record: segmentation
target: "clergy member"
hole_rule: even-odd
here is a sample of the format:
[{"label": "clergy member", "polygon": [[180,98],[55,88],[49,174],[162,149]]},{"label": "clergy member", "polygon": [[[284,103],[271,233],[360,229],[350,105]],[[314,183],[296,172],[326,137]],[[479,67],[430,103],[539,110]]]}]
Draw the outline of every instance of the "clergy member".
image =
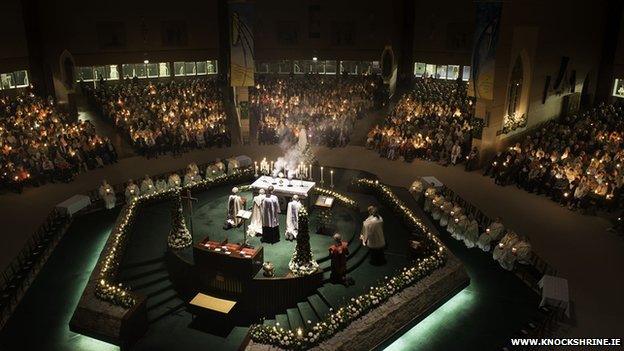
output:
[{"label": "clergy member", "polygon": [[479,237],[479,228],[478,223],[472,215],[468,223],[465,231],[463,236],[463,240],[467,248],[473,248],[475,245]]},{"label": "clergy member", "polygon": [[180,177],[177,173],[173,172],[169,175],[168,180],[168,187],[169,189],[173,189],[181,186],[181,181]]},{"label": "clergy member", "polygon": [[517,234],[511,231],[509,231],[500,241],[493,251],[493,259],[500,263],[505,255],[508,253],[517,242],[519,238]]},{"label": "clergy member", "polygon": [[370,262],[374,265],[381,265],[385,263],[384,251],[383,251],[386,245],[383,230],[383,220],[375,206],[369,206],[368,211],[369,215],[363,223],[361,238],[363,244],[369,248],[370,252]]},{"label": "clergy member", "polygon": [[487,252],[491,249],[491,243],[498,241],[501,237],[504,231],[504,227],[501,221],[501,217],[497,217],[494,222],[491,223],[485,231],[485,232],[481,234],[477,243],[477,246],[484,251]]},{"label": "clergy member", "polygon": [[279,229],[279,218],[278,216],[280,212],[279,201],[276,195],[273,194],[274,186],[269,186],[267,190],[266,195],[262,203],[262,242],[273,243],[279,242],[280,238]]},{"label": "clergy member", "polygon": [[153,182],[149,176],[150,175],[146,175],[144,179],[142,180],[141,185],[141,195],[149,195],[154,193],[155,191],[154,183]]},{"label": "clergy member", "polygon": [[238,227],[242,223],[242,219],[237,217],[238,212],[243,209],[244,209],[244,205],[242,197],[238,194],[240,190],[235,186],[232,190],[228,200],[226,225],[225,225],[224,229],[228,229],[234,227]]},{"label": "clergy member", "polygon": [[132,179],[130,179],[126,187],[125,194],[126,202],[131,202],[137,198],[139,196],[140,192],[139,187],[135,184],[134,183]]},{"label": "clergy member", "polygon": [[166,191],[167,189],[167,184],[164,178],[160,178],[156,181],[155,186],[156,192],[160,193]]},{"label": "clergy member", "polygon": [[298,195],[294,195],[292,199],[288,204],[287,208],[286,229],[285,236],[287,240],[291,241],[296,239],[298,231],[298,216],[299,210],[302,205],[299,199]]},{"label": "clergy member", "polygon": [[107,209],[111,209],[115,207],[116,203],[116,196],[113,187],[105,180],[104,179],[98,191],[100,197],[104,202],[106,210]]},{"label": "clergy member", "polygon": [[333,282],[342,284],[346,284],[347,280],[346,278],[347,268],[347,260],[349,253],[347,241],[343,241],[340,234],[337,233],[333,235],[334,242],[329,248],[329,255],[331,259],[331,271],[330,278]]},{"label": "clergy member", "polygon": [[248,227],[247,234],[252,237],[257,236],[262,236],[262,203],[265,197],[265,190],[260,188],[259,194],[254,197],[252,203],[253,201],[252,208],[252,213],[250,223]]}]

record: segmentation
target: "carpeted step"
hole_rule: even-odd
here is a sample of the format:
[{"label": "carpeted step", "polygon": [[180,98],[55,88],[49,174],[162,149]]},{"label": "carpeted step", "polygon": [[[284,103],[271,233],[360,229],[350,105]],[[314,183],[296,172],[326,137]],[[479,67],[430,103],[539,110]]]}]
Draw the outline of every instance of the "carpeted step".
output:
[{"label": "carpeted step", "polygon": [[300,302],[296,305],[302,318],[305,326],[308,329],[312,328],[319,320],[313,308],[310,303],[306,301],[307,302]]},{"label": "carpeted step", "polygon": [[176,300],[183,301],[179,299],[176,291],[172,289],[168,289],[167,291],[164,291],[156,296],[147,299],[146,303],[146,307],[148,311],[155,309],[163,305],[165,305],[172,301],[178,299]]},{"label": "carpeted step", "polygon": [[358,268],[366,259],[369,253],[369,251],[367,247],[361,246],[361,247],[355,254],[355,255],[349,257],[349,259],[347,262],[347,273],[349,273]]},{"label": "carpeted step", "polygon": [[291,328],[290,327],[288,320],[288,316],[285,314],[278,314],[280,315],[276,315],[276,325],[278,328],[282,328],[286,330]]},{"label": "carpeted step", "polygon": [[291,309],[287,309],[287,313],[289,324],[292,330],[296,331],[296,330],[300,328],[303,329],[304,327],[304,323],[302,317],[297,308],[289,308]]},{"label": "carpeted step", "polygon": [[326,285],[317,289],[317,293],[330,308],[336,309],[341,304],[342,296],[339,294],[334,294],[333,289],[332,290],[330,285]]},{"label": "carpeted step", "polygon": [[263,323],[264,326],[266,326],[270,327],[275,326],[276,322],[274,319],[265,319]]},{"label": "carpeted step", "polygon": [[145,264],[120,268],[119,272],[119,280],[122,281],[128,282],[140,279],[147,276],[160,274],[164,273],[167,274],[167,270],[163,261],[154,261],[156,262],[147,263]]},{"label": "carpeted step", "polygon": [[125,281],[125,285],[134,291],[138,291],[149,287],[169,280],[169,276],[167,270],[161,271],[148,275],[129,281]]},{"label": "carpeted step", "polygon": [[309,304],[310,304],[319,320],[323,320],[325,316],[329,313],[329,307],[318,294],[310,295],[307,299]]},{"label": "carpeted step", "polygon": [[145,295],[148,299],[155,298],[162,294],[168,294],[172,291],[175,292],[172,284],[168,281],[159,284],[155,284],[151,286],[138,290],[132,290]]}]

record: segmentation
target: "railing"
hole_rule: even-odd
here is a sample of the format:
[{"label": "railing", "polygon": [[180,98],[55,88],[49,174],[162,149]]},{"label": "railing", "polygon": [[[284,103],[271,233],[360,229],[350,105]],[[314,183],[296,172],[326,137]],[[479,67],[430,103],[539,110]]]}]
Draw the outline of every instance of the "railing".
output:
[{"label": "railing", "polygon": [[3,327],[22,298],[51,254],[54,248],[63,236],[68,227],[71,222],[71,218],[65,214],[54,208],[49,214],[44,222],[38,229],[35,234],[31,236],[26,244],[19,253],[6,268],[2,274],[2,282],[0,289],[2,292],[0,304],[0,329]]}]

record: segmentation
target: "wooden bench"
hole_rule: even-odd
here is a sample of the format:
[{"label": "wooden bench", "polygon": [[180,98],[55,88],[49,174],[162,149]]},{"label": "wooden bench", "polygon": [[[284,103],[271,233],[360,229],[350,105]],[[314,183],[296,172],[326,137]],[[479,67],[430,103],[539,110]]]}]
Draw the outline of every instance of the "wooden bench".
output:
[{"label": "wooden bench", "polygon": [[203,314],[207,312],[210,314],[220,316],[226,316],[230,313],[237,303],[236,301],[227,300],[218,298],[208,295],[202,293],[198,293],[189,303],[189,309],[193,316],[194,317],[199,314]]}]

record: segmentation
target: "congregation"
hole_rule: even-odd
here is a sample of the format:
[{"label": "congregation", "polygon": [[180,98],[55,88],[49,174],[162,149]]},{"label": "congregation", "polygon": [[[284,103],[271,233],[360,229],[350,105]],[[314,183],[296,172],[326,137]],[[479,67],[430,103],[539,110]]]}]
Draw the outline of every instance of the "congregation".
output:
[{"label": "congregation", "polygon": [[250,113],[253,119],[258,120],[258,141],[262,144],[273,144],[285,139],[293,142],[298,136],[299,131],[303,130],[307,131],[307,140],[314,145],[322,145],[332,147],[344,147],[349,143],[351,133],[357,120],[362,118],[366,112],[383,104],[383,84],[378,76],[350,76],[346,75],[332,76],[306,75],[298,76],[258,76],[256,87],[250,90]]},{"label": "congregation", "polygon": [[143,84],[134,78],[116,85],[102,84],[96,89],[84,87],[94,106],[127,137],[138,152],[147,157],[154,157],[167,153],[179,154],[193,148],[219,147],[230,146],[231,142],[226,120],[221,94],[214,80],[208,79],[189,79]]},{"label": "congregation", "polygon": [[446,81],[424,78],[417,79],[412,90],[402,96],[382,123],[371,129],[367,137],[367,147],[378,151],[380,156],[393,160],[401,158],[410,163],[415,157],[431,161],[436,161],[444,165],[461,163],[471,150],[472,138],[472,128],[471,121],[474,114],[473,100],[467,96],[465,83],[456,81]]},{"label": "congregation", "polygon": [[0,96],[0,187],[20,192],[28,185],[37,186],[50,182],[69,182],[78,173],[116,162],[117,156],[115,148],[109,139],[97,135],[94,127],[90,122],[72,119],[58,108],[53,98],[44,99],[27,90],[17,97]]}]

